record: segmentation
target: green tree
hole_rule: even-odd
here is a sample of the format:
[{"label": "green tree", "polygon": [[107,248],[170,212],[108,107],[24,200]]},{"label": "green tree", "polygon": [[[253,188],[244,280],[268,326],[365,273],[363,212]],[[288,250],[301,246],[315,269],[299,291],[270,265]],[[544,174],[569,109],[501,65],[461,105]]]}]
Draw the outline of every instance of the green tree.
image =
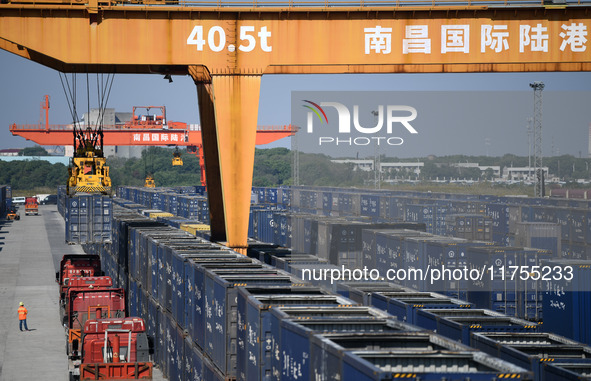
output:
[{"label": "green tree", "polygon": [[55,188],[59,185],[65,185],[67,180],[67,168],[62,164],[51,164],[47,161],[39,160],[30,161],[14,161],[8,162],[0,161],[0,183],[5,184],[10,184],[14,190],[28,190],[42,187]]},{"label": "green tree", "polygon": [[49,154],[43,147],[39,146],[35,146],[33,147],[27,147],[22,150],[19,152],[19,156],[49,156]]},{"label": "green tree", "polygon": [[481,173],[480,169],[478,168],[470,167],[472,168],[461,168],[461,172],[459,173],[458,177],[462,179],[471,180],[471,179],[476,181],[480,179]]},{"label": "green tree", "polygon": [[431,161],[427,161],[424,166],[421,170],[421,179],[428,180],[434,180],[439,179],[439,180],[455,178],[459,178],[459,173],[458,169],[447,164],[443,164],[435,163]]},{"label": "green tree", "polygon": [[274,186],[285,185],[290,182],[291,175],[291,162],[292,158],[291,151],[286,148],[275,148],[271,149],[255,149],[255,156],[253,178],[253,186]]},{"label": "green tree", "polygon": [[491,168],[487,168],[482,175],[482,178],[489,181],[494,179],[494,170]]}]

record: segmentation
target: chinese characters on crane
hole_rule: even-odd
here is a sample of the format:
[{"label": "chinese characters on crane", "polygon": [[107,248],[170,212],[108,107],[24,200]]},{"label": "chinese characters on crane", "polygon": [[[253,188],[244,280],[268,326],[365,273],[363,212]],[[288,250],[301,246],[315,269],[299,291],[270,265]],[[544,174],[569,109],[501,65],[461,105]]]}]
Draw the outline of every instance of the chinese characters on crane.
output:
[{"label": "chinese characters on crane", "polygon": [[[492,25],[485,24],[476,29],[470,25],[441,25],[440,31],[440,46],[436,48],[443,54],[451,52],[470,53],[470,35],[475,29],[480,39],[480,53],[491,51],[498,53],[511,49],[510,38],[510,33],[515,32],[509,26],[500,24]],[[550,41],[558,47],[560,51],[582,52],[586,51],[588,30],[584,23],[561,24],[561,32],[551,36],[548,31],[548,27],[540,23],[533,25],[519,25],[518,36],[519,52],[523,53],[528,50],[532,52],[549,52]],[[429,25],[407,25],[402,40],[402,54],[409,54],[418,53],[429,54],[435,49],[434,43],[439,36],[434,36],[434,31],[429,29]],[[368,28],[364,28],[365,54],[388,54],[392,53],[393,28],[378,26]]]},{"label": "chinese characters on crane", "polygon": [[133,142],[159,142],[164,144],[182,142],[186,142],[187,138],[184,134],[180,133],[133,133]]}]

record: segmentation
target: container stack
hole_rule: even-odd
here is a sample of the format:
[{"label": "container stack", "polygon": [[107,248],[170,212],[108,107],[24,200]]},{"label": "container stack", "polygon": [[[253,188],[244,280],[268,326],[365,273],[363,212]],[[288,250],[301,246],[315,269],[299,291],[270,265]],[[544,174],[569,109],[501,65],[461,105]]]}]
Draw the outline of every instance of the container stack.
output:
[{"label": "container stack", "polygon": [[513,241],[515,246],[519,246],[526,247],[543,249],[551,252],[554,257],[560,256],[562,252],[561,247],[561,227],[559,224],[540,222],[519,222],[515,224],[513,236]]},{"label": "container stack", "polygon": [[[591,354],[591,348],[557,335],[547,333],[527,332],[516,332],[510,333],[493,332],[489,333],[477,333],[472,336],[472,347],[494,356],[518,365],[532,372],[535,380],[584,380],[588,375],[584,369],[589,369]],[[570,367],[573,371],[567,371]]]},{"label": "container stack", "polygon": [[[312,287],[327,293],[336,291],[358,303],[373,306],[404,320],[473,346],[475,335],[487,333],[538,334],[541,326],[535,323],[543,319],[545,330],[562,329],[561,334],[587,343],[589,285],[551,282],[532,278],[537,266],[546,264],[550,269],[571,265],[558,260],[577,259],[576,279],[591,279],[584,264],[591,242],[591,214],[587,200],[530,199],[522,197],[471,196],[405,191],[401,192],[346,189],[295,187],[291,189],[277,188],[259,188],[254,190],[259,204],[252,206],[250,233],[258,242],[248,241],[253,247],[249,255],[294,279],[314,270],[318,274],[346,268],[351,269],[362,267],[379,270],[382,275],[389,270],[424,270],[429,267],[483,269],[487,281],[404,279],[395,284],[379,279],[356,288],[349,279],[309,279]],[[226,343],[225,363],[220,353],[208,352],[207,343],[195,357],[205,368],[210,364],[218,371],[217,376],[250,379],[254,364],[264,362],[268,354],[259,347],[249,331],[262,332],[253,322],[248,328],[237,324],[236,341]],[[305,340],[321,343],[326,335],[317,321],[311,329],[300,320],[329,320],[334,312],[327,309],[302,316],[295,310],[281,314],[271,298],[277,293],[262,291],[260,303],[270,305],[271,314],[259,314],[259,325],[264,325],[275,315],[282,315],[280,327],[297,324],[289,344]],[[293,348],[273,347],[294,362],[264,369],[277,379],[316,377],[315,372],[328,372],[325,364],[299,361],[319,353],[327,359],[333,354],[348,352],[346,347],[320,352],[312,344],[304,355],[293,352]],[[377,355],[366,353],[359,357],[357,373],[351,368],[350,374],[386,376],[381,365],[374,368],[367,365],[403,363],[400,358],[381,352]],[[244,279],[251,270],[262,276],[270,273],[251,262],[237,270],[229,264],[213,269],[203,264],[204,271],[224,277],[239,276]],[[551,376],[569,376],[585,374],[585,365],[554,361]],[[419,220],[418,211],[430,226],[435,234],[392,228],[392,223]],[[144,208],[152,209],[155,191],[125,190],[123,194],[145,200]],[[170,216],[161,216],[157,218],[164,223],[181,227],[189,222]],[[177,323],[179,303],[172,298],[169,313]],[[220,308],[192,300],[195,309],[209,309],[212,313]],[[527,280],[513,276],[511,265],[528,273]],[[232,322],[211,321],[212,329],[227,329],[225,325]],[[173,270],[161,276],[176,279],[178,292],[180,275]],[[138,290],[143,290],[146,279],[135,280]],[[344,356],[334,366],[342,370]],[[289,298],[280,297],[276,303],[288,303]],[[354,309],[348,309],[350,317],[358,318]],[[140,261],[138,265],[141,273],[148,270]],[[302,369],[306,369],[301,375],[287,370]],[[227,298],[225,306],[232,308],[234,302]],[[370,336],[369,332],[359,332],[358,338]],[[483,363],[470,362],[477,370]],[[292,211],[282,210],[286,206],[294,206]],[[170,208],[170,202],[164,201],[164,208]],[[244,304],[249,305],[248,298],[244,296]],[[282,333],[274,338],[280,342]],[[225,292],[234,295],[229,287]],[[195,320],[184,316],[185,321]]]},{"label": "container stack", "polygon": [[591,261],[561,259],[544,262],[545,266],[561,269],[562,278],[551,279],[543,282],[543,298],[544,328],[549,332],[556,333],[583,343],[591,345],[591,326],[588,321],[591,311]]},{"label": "container stack", "polygon": [[445,235],[471,240],[484,241],[492,242],[492,218],[483,215],[473,214],[455,214],[446,216],[446,230]]},{"label": "container stack", "polygon": [[11,186],[9,185],[0,185],[0,218],[4,218],[5,217],[7,212],[11,209],[12,205],[11,200],[12,202],[12,195]]},{"label": "container stack", "polygon": [[520,269],[530,269],[551,258],[551,253],[540,249],[500,246],[482,246],[480,247],[470,247],[467,252],[468,262],[476,268],[486,269],[486,273],[483,277],[483,281],[477,280],[469,282],[467,292],[467,299],[478,307],[490,309],[510,316],[521,317],[529,320],[542,321],[542,295],[543,285],[540,277],[532,277],[514,276]]},{"label": "container stack", "polygon": [[81,244],[92,243],[111,242],[112,238],[112,233],[111,229],[113,205],[111,197],[99,194],[95,194],[77,193],[76,195],[65,198],[66,242]]}]

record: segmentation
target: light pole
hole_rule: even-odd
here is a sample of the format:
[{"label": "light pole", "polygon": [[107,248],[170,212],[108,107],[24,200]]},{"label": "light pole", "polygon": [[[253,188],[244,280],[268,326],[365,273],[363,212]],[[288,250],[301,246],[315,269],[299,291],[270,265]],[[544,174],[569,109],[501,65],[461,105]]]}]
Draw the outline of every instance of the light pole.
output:
[{"label": "light pole", "polygon": [[[374,158],[374,169],[375,185],[375,189],[380,189],[381,187],[381,173],[379,153],[379,139],[378,141],[375,145]],[[377,126],[377,119],[379,115],[379,111],[374,110],[370,112],[374,117],[374,121]]]},{"label": "light pole", "polygon": [[533,124],[534,146],[534,164],[536,175],[535,191],[534,193],[535,197],[545,197],[544,186],[544,175],[542,167],[542,92],[545,86],[543,82],[535,82],[529,84],[534,91],[534,109]]},{"label": "light pole", "polygon": [[532,177],[531,170],[531,157],[532,141],[533,127],[532,122],[533,124],[533,118],[530,117],[526,119],[528,124],[526,125],[528,140],[528,178],[531,182],[531,175]]}]

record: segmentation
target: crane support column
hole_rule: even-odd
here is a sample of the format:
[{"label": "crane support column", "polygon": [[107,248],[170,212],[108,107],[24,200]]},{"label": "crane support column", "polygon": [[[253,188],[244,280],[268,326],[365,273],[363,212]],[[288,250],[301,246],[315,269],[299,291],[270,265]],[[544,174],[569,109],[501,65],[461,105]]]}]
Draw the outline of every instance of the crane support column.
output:
[{"label": "crane support column", "polygon": [[246,254],[251,193],[257,125],[261,75],[210,75],[211,80],[193,70],[189,70],[197,84],[207,180],[211,219],[212,239],[227,241],[227,245],[240,252]]},{"label": "crane support column", "polygon": [[226,241],[224,205],[222,194],[221,172],[218,148],[218,140],[215,115],[214,96],[211,82],[208,82],[196,77],[192,74],[197,86],[200,119],[202,126],[202,133],[203,148],[205,160],[205,170],[207,174],[207,184],[210,218],[210,225],[211,239],[215,241]]}]

